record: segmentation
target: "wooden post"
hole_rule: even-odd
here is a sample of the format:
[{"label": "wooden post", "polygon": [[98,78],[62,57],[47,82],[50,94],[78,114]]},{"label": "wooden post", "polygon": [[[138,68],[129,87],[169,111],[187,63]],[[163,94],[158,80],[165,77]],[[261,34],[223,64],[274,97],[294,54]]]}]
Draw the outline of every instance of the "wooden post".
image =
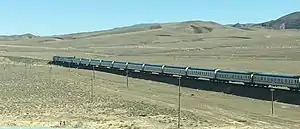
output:
[{"label": "wooden post", "polygon": [[180,128],[181,113],[181,76],[179,76],[178,81],[178,123],[177,127]]},{"label": "wooden post", "polygon": [[93,69],[91,81],[91,100],[92,104],[93,102],[94,93],[93,95],[94,92],[94,84],[95,76],[94,67],[93,65]]},{"label": "wooden post", "polygon": [[273,117],[274,111],[274,96],[273,91],[274,93],[275,89],[270,89],[271,93],[271,102],[272,100],[271,105],[271,113]]},{"label": "wooden post", "polygon": [[52,64],[50,64],[49,71],[49,85],[51,88],[52,84]]},{"label": "wooden post", "polygon": [[126,85],[128,89],[128,80],[129,82],[128,77],[129,71],[127,69],[126,72]]},{"label": "wooden post", "polygon": [[70,69],[71,63],[69,61],[69,72],[70,74]]},{"label": "wooden post", "polygon": [[25,68],[24,66],[25,74],[25,79],[27,79],[27,59],[25,62]]}]

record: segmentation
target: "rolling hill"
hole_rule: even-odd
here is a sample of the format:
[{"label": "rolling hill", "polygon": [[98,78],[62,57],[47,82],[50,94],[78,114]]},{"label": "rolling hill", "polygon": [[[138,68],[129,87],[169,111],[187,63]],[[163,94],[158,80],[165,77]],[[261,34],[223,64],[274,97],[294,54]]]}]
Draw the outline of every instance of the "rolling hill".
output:
[{"label": "rolling hill", "polygon": [[288,14],[281,17],[275,20],[268,21],[261,23],[244,24],[240,24],[238,23],[231,26],[239,28],[256,27],[264,27],[270,29],[300,29],[300,12],[294,12],[289,14]]},{"label": "rolling hill", "polygon": [[[300,74],[299,68],[300,62],[300,31],[267,29],[260,25],[246,24],[236,24],[235,26],[225,25],[209,21],[185,21],[183,22],[157,23],[140,24],[108,30],[48,36],[17,35],[13,36],[4,36],[3,40],[0,39],[0,92],[0,100],[2,112],[0,119],[0,125],[7,125],[36,124],[43,121],[47,121],[47,126],[56,126],[106,128],[175,128],[177,118],[178,88],[173,85],[147,80],[129,78],[129,87],[126,88],[124,76],[109,74],[110,73],[95,72],[95,79],[90,79],[93,75],[92,71],[77,69],[68,69],[60,67],[50,67],[44,63],[55,55],[64,56],[72,56],[97,59],[146,63],[221,69],[281,73]],[[182,123],[184,128],[217,128],[221,129],[230,128],[250,128],[293,129],[299,127],[299,106],[282,104],[275,102],[276,116],[269,116],[270,102],[249,99],[220,93],[182,88]],[[89,102],[91,85],[95,86],[94,102]],[[66,121],[66,125],[62,125],[59,121]],[[226,88],[226,91],[231,91],[231,88]],[[197,83],[196,85],[210,85]]]}]

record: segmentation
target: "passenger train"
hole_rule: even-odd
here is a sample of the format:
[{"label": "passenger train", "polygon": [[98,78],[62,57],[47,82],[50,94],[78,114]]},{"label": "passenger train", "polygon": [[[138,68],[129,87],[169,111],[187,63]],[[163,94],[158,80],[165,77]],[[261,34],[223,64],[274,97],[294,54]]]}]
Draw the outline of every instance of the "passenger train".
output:
[{"label": "passenger train", "polygon": [[113,69],[128,70],[132,72],[141,72],[158,74],[169,75],[177,75],[189,78],[200,79],[207,79],[207,80],[220,83],[239,82],[243,83],[244,85],[251,86],[265,87],[272,86],[280,86],[287,87],[291,90],[296,91],[300,91],[300,76],[296,75],[283,74],[263,73],[256,72],[238,71],[227,70],[206,68],[200,68],[184,66],[176,66],[155,64],[151,64],[131,62],[127,62],[104,60],[100,60],[81,58],[69,57],[53,56],[53,62],[55,63],[70,64],[68,65],[74,64],[78,66],[85,66],[104,67]]}]

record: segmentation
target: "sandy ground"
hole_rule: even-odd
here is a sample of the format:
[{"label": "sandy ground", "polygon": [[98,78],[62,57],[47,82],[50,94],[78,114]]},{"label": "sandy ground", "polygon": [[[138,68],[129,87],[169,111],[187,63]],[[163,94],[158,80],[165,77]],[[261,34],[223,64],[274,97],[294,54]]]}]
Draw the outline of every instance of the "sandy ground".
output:
[{"label": "sandy ground", "polygon": [[[8,41],[0,41],[0,119],[0,125],[26,125],[92,128],[176,128],[177,124],[178,92],[177,87],[167,84],[130,78],[129,89],[125,85],[126,79],[122,76],[105,73],[96,72],[96,78],[94,82],[94,96],[92,102],[90,96],[92,71],[73,69],[53,67],[51,74],[45,60],[50,60],[54,55],[83,57],[113,60],[192,66],[208,68],[214,68],[268,72],[299,74],[300,35],[299,31],[291,31],[285,30],[279,31],[253,28],[251,31],[205,23],[187,22],[184,23],[174,23],[166,24],[160,29],[109,35],[101,33],[90,33],[74,35],[82,38],[58,40],[54,38],[37,38]],[[240,97],[219,93],[182,88],[182,128],[237,129],[291,129],[300,128],[300,106],[275,103],[275,116],[271,116],[270,102]],[[214,30],[209,33],[198,34],[186,33],[191,31],[190,24],[209,27]],[[34,62],[27,61],[19,57],[26,57],[35,58]],[[2,56],[14,56],[10,60],[1,57]],[[40,65],[31,65],[36,63]]]},{"label": "sandy ground", "polygon": [[[0,113],[0,125],[21,125],[63,127],[96,128],[176,128],[177,124],[178,102],[178,88],[172,85],[144,80],[135,79],[129,78],[129,88],[126,87],[126,80],[124,76],[115,75],[107,73],[95,72],[95,80],[91,81],[92,75],[92,71],[85,70],[71,69],[59,67],[53,66],[52,71],[48,65],[34,65],[30,64],[16,63],[6,61],[1,63],[0,104],[1,102]],[[275,129],[296,128],[300,128],[300,109],[298,106],[275,103],[275,116],[270,116],[270,102],[262,101],[239,97],[218,93],[203,91],[199,91],[186,88],[182,88],[182,113],[181,124],[182,128],[246,129],[265,128]],[[91,100],[91,87],[94,83],[94,96]]]}]

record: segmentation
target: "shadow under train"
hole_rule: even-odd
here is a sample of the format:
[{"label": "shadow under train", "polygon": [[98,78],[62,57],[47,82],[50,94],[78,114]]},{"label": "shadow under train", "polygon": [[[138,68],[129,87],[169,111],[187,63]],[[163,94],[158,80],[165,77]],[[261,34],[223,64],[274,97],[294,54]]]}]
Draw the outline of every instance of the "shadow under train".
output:
[{"label": "shadow under train", "polygon": [[[96,65],[92,63],[92,60],[85,60],[90,63],[87,64],[83,63],[79,63],[73,60],[72,62],[60,61],[50,61],[49,64],[53,64],[58,65],[65,67],[84,69],[105,72],[120,75],[126,76],[128,71],[129,77],[142,79],[156,81],[176,85],[178,85],[178,75],[177,77],[172,74],[166,74],[169,72],[161,73],[154,71],[158,69],[153,68],[145,67],[150,64],[142,64],[141,68],[139,63],[132,63],[132,65],[129,65],[129,62],[123,64],[118,64],[118,62],[110,62],[110,65],[108,61],[102,65]],[[270,87],[263,86],[257,87],[259,86],[253,86],[237,84],[227,82],[217,81],[212,79],[191,77],[192,76],[181,76],[181,86],[196,89],[209,91],[222,92],[228,94],[264,100],[271,100],[271,94]],[[298,99],[300,96],[299,92],[293,92],[289,90],[285,89],[278,89],[274,91],[274,100],[281,102],[300,105],[300,100]],[[84,62],[83,60],[80,61]]]}]

